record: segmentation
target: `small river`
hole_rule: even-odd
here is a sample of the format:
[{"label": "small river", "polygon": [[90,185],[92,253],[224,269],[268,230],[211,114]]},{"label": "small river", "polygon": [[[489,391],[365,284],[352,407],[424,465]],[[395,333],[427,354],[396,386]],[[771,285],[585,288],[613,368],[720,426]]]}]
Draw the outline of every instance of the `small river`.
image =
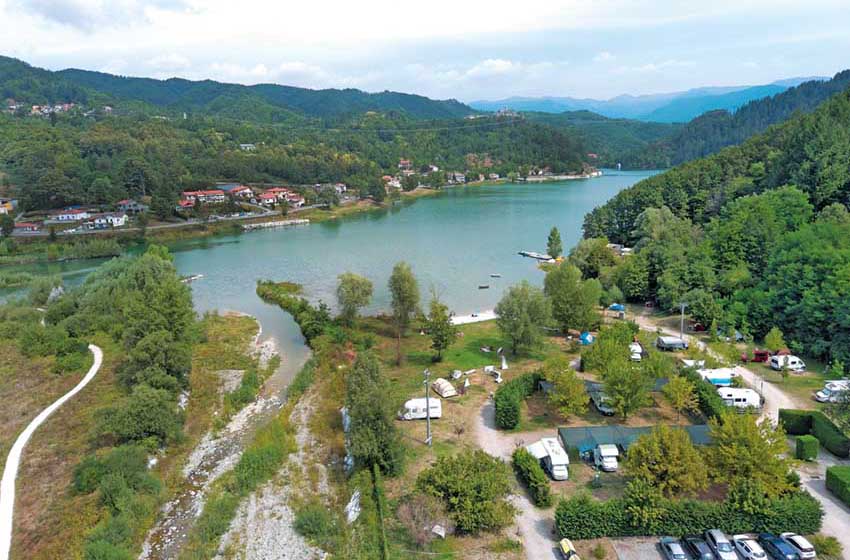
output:
[{"label": "small river", "polygon": [[[309,356],[295,321],[276,307],[264,303],[254,294],[257,279],[286,280],[302,284],[309,300],[322,300],[334,307],[337,276],[349,270],[373,280],[375,295],[366,313],[389,309],[389,297],[386,284],[394,263],[403,260],[411,264],[420,284],[423,304],[427,302],[433,289],[457,315],[492,309],[507,286],[525,279],[539,286],[543,278],[534,261],[517,255],[518,250],[545,251],[550,227],[558,226],[567,252],[580,238],[584,215],[623,189],[655,172],[607,171],[601,178],[537,184],[507,184],[446,189],[436,195],[399,203],[392,208],[289,229],[263,230],[237,235],[181,241],[171,245],[178,271],[183,275],[202,274],[203,278],[191,283],[196,310],[200,312],[215,310],[237,310],[256,316],[263,326],[263,338],[274,338],[283,357],[283,378],[290,378]],[[77,261],[50,265],[53,271],[62,273],[68,284],[76,283],[95,267],[98,261]],[[47,272],[48,264],[34,269]],[[481,284],[488,284],[490,289],[478,289]]]}]

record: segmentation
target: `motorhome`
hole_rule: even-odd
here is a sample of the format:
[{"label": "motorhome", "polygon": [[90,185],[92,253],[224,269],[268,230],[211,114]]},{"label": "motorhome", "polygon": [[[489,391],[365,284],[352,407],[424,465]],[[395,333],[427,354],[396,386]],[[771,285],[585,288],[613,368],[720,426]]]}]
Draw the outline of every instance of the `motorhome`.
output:
[{"label": "motorhome", "polygon": [[593,449],[594,464],[601,470],[607,472],[615,472],[618,468],[618,464],[619,450],[617,446],[613,444],[599,444]]},{"label": "motorhome", "polygon": [[672,336],[659,336],[656,340],[656,346],[659,350],[672,351],[686,350],[689,346],[687,341],[681,338]]},{"label": "motorhome", "polygon": [[[407,420],[426,419],[428,416],[428,408],[430,408],[430,419],[440,418],[442,414],[442,404],[440,398],[432,398],[428,399],[421,397],[405,401],[403,409],[398,414],[398,418],[402,420]],[[429,401],[426,406],[426,400]]]},{"label": "motorhome", "polygon": [[561,445],[557,438],[543,438],[537,442],[526,447],[530,454],[539,460],[544,469],[548,472],[552,479],[558,481],[567,480],[569,476],[568,470],[569,464],[569,459],[568,455]]},{"label": "motorhome", "polygon": [[850,396],[850,380],[846,379],[831,381],[826,383],[823,389],[815,393],[815,399],[819,402],[825,403],[828,402],[833,403],[842,402]]},{"label": "motorhome", "polygon": [[772,369],[778,371],[786,368],[789,370],[797,372],[805,371],[806,367],[805,363],[798,357],[791,355],[775,355],[770,358],[769,364]]},{"label": "motorhome", "polygon": [[740,409],[755,408],[760,408],[762,405],[762,398],[757,392],[752,389],[746,388],[720,387],[717,390],[718,394],[726,405]]},{"label": "motorhome", "polygon": [[643,346],[638,342],[632,342],[629,346],[630,359],[633,361],[641,361],[643,356],[644,352]]},{"label": "motorhome", "polygon": [[703,379],[718,387],[730,387],[732,384],[732,378],[737,375],[733,368],[715,368],[711,369],[698,369],[697,372]]}]

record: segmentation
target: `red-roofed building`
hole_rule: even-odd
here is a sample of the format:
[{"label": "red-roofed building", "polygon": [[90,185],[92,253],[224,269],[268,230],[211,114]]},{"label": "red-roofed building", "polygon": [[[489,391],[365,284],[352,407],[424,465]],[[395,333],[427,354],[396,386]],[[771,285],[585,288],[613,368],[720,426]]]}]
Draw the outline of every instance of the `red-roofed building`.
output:
[{"label": "red-roofed building", "polygon": [[259,204],[266,206],[274,206],[279,200],[277,194],[273,193],[266,192],[261,194],[257,197]]},{"label": "red-roofed building", "polygon": [[213,190],[189,191],[184,191],[182,194],[183,199],[199,202],[208,203],[222,203],[226,201],[226,197],[223,190],[215,189]]},{"label": "red-roofed building", "polygon": [[412,163],[410,160],[406,159],[400,159],[398,166],[399,170],[408,170],[412,169]]},{"label": "red-roofed building", "polygon": [[14,231],[21,233],[32,233],[40,231],[42,225],[37,223],[31,222],[16,222],[14,225]]},{"label": "red-roofed building", "polygon": [[177,208],[180,209],[190,209],[194,207],[195,205],[195,200],[183,199],[178,202],[178,204]]}]

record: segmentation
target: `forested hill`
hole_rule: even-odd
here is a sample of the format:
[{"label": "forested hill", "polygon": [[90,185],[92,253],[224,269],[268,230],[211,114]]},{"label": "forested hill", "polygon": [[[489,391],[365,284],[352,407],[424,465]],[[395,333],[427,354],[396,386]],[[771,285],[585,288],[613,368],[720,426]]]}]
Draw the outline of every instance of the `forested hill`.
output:
[{"label": "forested hill", "polygon": [[636,241],[633,229],[638,215],[646,208],[667,206],[678,216],[703,224],[718,216],[726,203],[738,197],[777,188],[784,185],[794,185],[806,193],[816,211],[834,202],[850,204],[850,89],[835,96],[810,114],[800,115],[759,135],[754,136],[739,146],[729,147],[712,156],[690,162],[640,182],[621,192],[604,205],[595,209],[585,218],[585,234],[590,237],[606,236],[613,241],[630,244]]},{"label": "forested hill", "polygon": [[809,81],[773,96],[751,101],[733,113],[724,110],[710,111],[692,120],[670,137],[623,156],[623,165],[632,168],[656,168],[673,166],[715,153],[724,147],[739,144],[748,138],[765,130],[771,125],[783,122],[799,112],[805,113],[813,110],[825,100],[850,86],[850,69],[837,74],[829,81]]},{"label": "forested hill", "polygon": [[210,80],[194,81],[175,78],[164,80],[115,76],[110,74],[74,69],[53,72],[35,68],[21,61],[0,56],[0,81],[3,97],[35,104],[69,102],[85,103],[93,94],[117,102],[142,102],[166,111],[200,113],[263,122],[291,121],[297,115],[316,118],[330,118],[353,115],[371,111],[383,112],[400,111],[414,118],[425,119],[459,118],[475,113],[473,109],[455,100],[433,100],[423,96],[393,92],[369,93],[354,89],[336,89],[316,90],[272,84],[248,86],[223,83]]},{"label": "forested hill", "polygon": [[716,327],[760,339],[775,327],[785,334],[785,343],[796,353],[833,363],[831,372],[838,377],[850,369],[850,153],[850,90],[832,97],[812,113],[800,115],[737,146],[727,148],[710,157],[690,162],[634,185],[586,216],[584,249],[597,246],[603,255],[608,240],[634,246],[634,254],[599,275],[604,288],[634,302],[656,301],[660,308],[673,312],[684,302],[691,316],[714,332]]}]

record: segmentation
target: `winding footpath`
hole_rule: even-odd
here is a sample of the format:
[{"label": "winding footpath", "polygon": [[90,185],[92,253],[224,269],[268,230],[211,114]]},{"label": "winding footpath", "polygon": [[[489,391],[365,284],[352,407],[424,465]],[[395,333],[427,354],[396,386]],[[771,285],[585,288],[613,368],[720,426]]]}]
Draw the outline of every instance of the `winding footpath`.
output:
[{"label": "winding footpath", "polygon": [[91,344],[87,346],[94,356],[94,361],[88,372],[76,386],[45,409],[29,424],[16,440],[8,455],[0,486],[0,560],[8,560],[10,552],[13,526],[16,478],[23,450],[36,429],[55,411],[79,392],[93,379],[102,365],[103,355],[102,351],[98,346]]}]

